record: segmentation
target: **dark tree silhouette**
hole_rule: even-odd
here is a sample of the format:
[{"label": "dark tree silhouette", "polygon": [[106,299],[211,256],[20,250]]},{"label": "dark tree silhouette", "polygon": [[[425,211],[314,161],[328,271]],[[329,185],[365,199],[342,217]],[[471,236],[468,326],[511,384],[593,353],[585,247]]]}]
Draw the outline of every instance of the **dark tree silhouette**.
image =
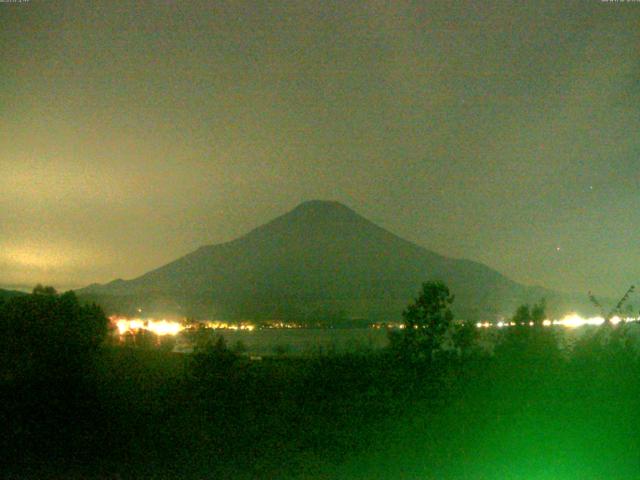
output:
[{"label": "dark tree silhouette", "polygon": [[107,330],[107,320],[101,308],[95,305],[81,306],[75,294],[70,292],[58,295],[53,287],[45,287],[38,285],[34,290],[32,295],[13,297],[2,305],[0,312],[0,348],[5,359],[3,366],[4,374],[9,378],[45,378],[49,380],[74,377],[83,374],[93,359],[95,352],[106,336]]},{"label": "dark tree silhouette", "polygon": [[505,328],[495,352],[509,361],[542,362],[551,362],[557,360],[559,353],[558,341],[553,329],[544,327],[543,323],[546,318],[546,301],[542,299],[531,307],[527,304],[519,306],[511,320],[515,325]]},{"label": "dark tree silhouette", "polygon": [[219,383],[224,378],[228,371],[237,360],[239,356],[228,349],[225,339],[222,335],[215,337],[208,335],[200,338],[198,342],[196,343],[191,361],[191,372],[194,377],[202,381],[207,382]]},{"label": "dark tree silhouette", "polygon": [[531,309],[531,321],[534,322],[534,325],[540,326],[546,318],[546,301],[543,297],[538,303],[533,305]]},{"label": "dark tree silhouette", "polygon": [[82,306],[72,291],[60,295],[51,287],[37,286],[32,294],[13,297],[0,306],[0,410],[4,435],[0,443],[0,458],[9,458],[18,463],[27,461],[35,455],[40,455],[44,458],[68,455],[74,458],[92,458],[99,442],[92,439],[101,418],[100,407],[96,401],[99,348],[104,341],[107,331],[107,319],[101,309],[94,305]]},{"label": "dark tree silhouette", "polygon": [[513,317],[512,318],[512,322],[516,323],[518,326],[524,324],[528,324],[532,319],[529,304],[525,304],[518,307]]},{"label": "dark tree silhouette", "polygon": [[631,295],[635,290],[635,286],[631,285],[625,293],[613,308],[607,312],[605,310],[601,303],[598,300],[591,292],[587,293],[591,302],[595,307],[599,309],[601,315],[604,319],[604,325],[607,326],[611,324],[611,319],[615,316],[623,317],[623,308],[628,301]]},{"label": "dark tree silhouette", "polygon": [[466,321],[455,325],[452,335],[453,347],[456,349],[459,356],[464,359],[470,357],[474,352],[474,350],[478,336],[478,330],[473,323],[474,322]]},{"label": "dark tree silhouette", "polygon": [[44,286],[41,284],[37,284],[34,288],[32,292],[35,295],[56,295],[57,293],[56,289],[54,287],[50,286]]},{"label": "dark tree silhouette", "polygon": [[441,349],[446,336],[452,325],[453,315],[450,306],[454,299],[446,285],[438,281],[424,282],[419,296],[407,308],[403,313],[404,325],[403,333],[399,342],[394,343],[403,355],[415,360],[432,360],[436,351]]},{"label": "dark tree silhouette", "polygon": [[600,362],[612,360],[605,357],[635,356],[633,335],[630,331],[630,326],[624,323],[617,325],[615,329],[611,320],[616,316],[621,317],[634,316],[633,306],[629,302],[630,297],[635,291],[635,286],[631,285],[624,294],[611,309],[607,310],[591,292],[588,293],[590,301],[599,311],[604,320],[603,324],[590,335],[586,335],[577,342],[575,349],[575,357],[582,359],[589,357],[596,358]]},{"label": "dark tree silhouette", "polygon": [[513,322],[518,326],[527,325],[532,322],[536,326],[542,326],[543,322],[546,318],[546,303],[545,299],[541,299],[540,301],[532,306],[525,304],[519,306],[511,320]]}]

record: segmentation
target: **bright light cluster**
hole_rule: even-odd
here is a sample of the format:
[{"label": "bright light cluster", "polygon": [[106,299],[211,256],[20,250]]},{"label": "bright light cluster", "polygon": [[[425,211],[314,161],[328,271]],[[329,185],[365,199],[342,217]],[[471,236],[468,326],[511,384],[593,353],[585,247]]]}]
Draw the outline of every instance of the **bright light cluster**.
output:
[{"label": "bright light cluster", "polygon": [[181,323],[164,320],[144,319],[146,320],[139,319],[113,318],[111,319],[117,328],[120,335],[123,335],[128,332],[134,333],[140,330],[148,330],[159,336],[172,335],[176,335],[185,328]]},{"label": "bright light cluster", "polygon": [[[561,319],[557,320],[553,320],[547,319],[542,322],[543,326],[548,327],[553,325],[557,326],[561,326],[569,328],[576,328],[588,325],[597,326],[604,324],[605,320],[603,317],[596,317],[584,318],[574,313],[567,315]],[[485,328],[496,327],[500,328],[516,326],[516,322],[510,322],[500,321],[496,323],[484,322],[475,323],[477,328]],[[624,323],[637,322],[639,319],[630,317],[624,318],[615,316],[610,319],[611,324],[616,325],[620,323]],[[529,322],[528,325],[533,326],[534,322]]]},{"label": "bright light cluster", "polygon": [[[114,316],[110,318],[111,322],[117,329],[119,334],[123,335],[127,333],[135,333],[141,330],[147,330],[159,336],[171,335],[175,336],[187,328],[183,323],[175,321],[169,321],[164,319],[158,320],[150,318],[145,319],[137,318],[127,318]],[[252,331],[255,329],[255,325],[247,323],[242,323],[236,324],[217,321],[209,321],[201,323],[206,329],[212,329]]]},{"label": "bright light cluster", "polygon": [[231,324],[226,322],[214,321],[205,322],[205,327],[211,329],[237,330],[249,331],[253,331],[255,329],[255,325],[247,323]]},{"label": "bright light cluster", "polygon": [[[596,325],[594,326],[602,325],[606,320],[602,317],[583,318],[575,314],[571,314],[564,317],[563,319],[553,322],[554,324],[574,328],[586,325]],[[620,323],[629,323],[638,321],[638,319],[630,317],[622,318],[618,316],[615,316],[610,319],[611,324],[616,325]]]},{"label": "bright light cluster", "polygon": [[269,321],[271,322],[266,322],[263,324],[263,328],[284,329],[293,329],[302,328],[302,325],[296,323],[279,321]]}]

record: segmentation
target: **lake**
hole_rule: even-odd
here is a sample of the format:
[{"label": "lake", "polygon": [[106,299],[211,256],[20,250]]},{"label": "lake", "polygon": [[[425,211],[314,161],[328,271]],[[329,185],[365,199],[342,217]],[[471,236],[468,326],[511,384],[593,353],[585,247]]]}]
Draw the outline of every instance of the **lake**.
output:
[{"label": "lake", "polygon": [[229,348],[234,349],[240,342],[246,349],[246,353],[250,355],[262,356],[278,354],[301,355],[328,353],[363,352],[383,348],[388,344],[387,331],[383,329],[357,328],[331,329],[318,329],[298,328],[296,329],[257,329],[252,331],[234,330],[216,330],[211,333],[215,335],[221,335],[225,340]]}]

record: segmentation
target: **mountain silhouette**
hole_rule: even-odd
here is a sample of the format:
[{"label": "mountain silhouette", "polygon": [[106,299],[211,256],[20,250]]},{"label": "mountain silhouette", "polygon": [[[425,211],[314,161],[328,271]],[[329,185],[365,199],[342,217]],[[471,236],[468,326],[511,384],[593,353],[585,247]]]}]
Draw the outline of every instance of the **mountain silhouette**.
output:
[{"label": "mountain silhouette", "polygon": [[230,242],[205,246],[172,262],[132,280],[118,280],[102,285],[95,284],[78,291],[81,297],[99,302],[110,312],[133,313],[140,309],[149,314],[175,314],[207,318],[230,319],[290,319],[308,322],[379,321],[398,321],[405,306],[414,298],[424,280],[443,280],[457,297],[454,304],[457,315],[469,319],[484,319],[511,314],[519,304],[547,298],[552,308],[566,302],[562,295],[539,287],[525,287],[484,265],[470,260],[448,258],[401,238],[369,221],[341,203],[315,200],[302,203],[291,211]]}]

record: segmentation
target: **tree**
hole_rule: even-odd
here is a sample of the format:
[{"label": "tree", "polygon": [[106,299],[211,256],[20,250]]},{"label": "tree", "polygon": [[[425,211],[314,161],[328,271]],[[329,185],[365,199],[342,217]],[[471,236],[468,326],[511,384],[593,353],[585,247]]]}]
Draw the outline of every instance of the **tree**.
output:
[{"label": "tree", "polygon": [[244,342],[241,341],[241,340],[237,340],[239,341],[236,341],[233,347],[233,352],[239,355],[240,355],[244,354],[248,352],[248,349]]},{"label": "tree", "polygon": [[194,351],[191,360],[191,374],[196,378],[207,383],[216,384],[221,382],[228,375],[230,370],[238,359],[238,355],[229,349],[222,334],[215,337],[209,335],[201,337],[194,347]]},{"label": "tree", "polygon": [[[74,452],[70,458],[76,458],[91,443],[101,417],[97,401],[97,378],[99,349],[107,333],[107,319],[101,309],[94,305],[81,305],[73,291],[58,295],[52,287],[37,286],[32,294],[13,297],[0,306],[0,381],[2,388],[2,400],[0,404],[0,415],[4,436],[0,444],[0,457],[33,458],[36,452],[51,452],[54,457],[61,452]],[[10,446],[14,453],[2,455],[3,446]]]},{"label": "tree", "polygon": [[413,303],[409,305],[403,313],[404,329],[400,342],[395,345],[399,349],[401,354],[415,360],[432,360],[435,352],[441,348],[446,336],[452,325],[453,314],[449,306],[453,303],[454,297],[444,283],[437,281],[424,282],[420,294]]},{"label": "tree", "polygon": [[542,299],[531,307],[527,304],[519,306],[511,320],[516,325],[505,328],[502,333],[500,341],[496,349],[496,353],[508,361],[544,362],[557,359],[559,355],[558,341],[552,328],[543,328],[546,317],[546,301]]},{"label": "tree", "polygon": [[473,355],[478,335],[478,330],[474,324],[470,321],[467,321],[456,324],[452,334],[453,347],[457,350],[458,355],[462,358],[467,358]]},{"label": "tree", "polygon": [[538,303],[533,305],[531,309],[531,320],[534,324],[534,325],[538,326],[542,325],[547,316],[546,313],[546,301],[543,297]]},{"label": "tree", "polygon": [[100,307],[93,305],[81,305],[73,291],[60,295],[51,287],[45,287],[38,285],[31,295],[13,297],[4,304],[0,312],[0,349],[6,360],[3,364],[4,373],[11,378],[39,378],[51,380],[81,376],[91,364],[95,353],[107,334],[108,321]]},{"label": "tree", "polygon": [[546,318],[546,302],[544,298],[532,306],[525,304],[519,306],[511,320],[517,326],[527,325],[532,322],[536,326],[542,326],[543,322]]},{"label": "tree", "polygon": [[32,292],[33,295],[50,295],[54,296],[58,294],[55,288],[51,286],[44,286],[41,284],[37,284],[34,288]]},{"label": "tree", "polygon": [[575,351],[578,357],[583,357],[591,355],[602,360],[607,360],[607,358],[616,355],[635,355],[633,344],[633,338],[630,334],[628,326],[624,323],[620,324],[613,328],[612,319],[617,316],[621,318],[628,317],[634,317],[634,313],[633,307],[629,302],[630,297],[635,291],[635,286],[631,285],[613,308],[607,311],[604,307],[590,291],[589,298],[592,304],[599,309],[601,315],[604,320],[603,324],[590,336],[585,336],[580,340],[576,346]]},{"label": "tree", "polygon": [[513,317],[512,318],[512,322],[516,323],[516,325],[520,326],[524,324],[527,325],[531,322],[531,314],[529,304],[525,304],[518,307]]},{"label": "tree", "polygon": [[615,316],[623,317],[623,308],[628,301],[631,295],[635,290],[635,286],[631,285],[625,293],[620,299],[614,307],[608,312],[606,312],[603,306],[591,292],[587,293],[591,302],[594,306],[600,310],[601,315],[604,319],[604,326],[611,326],[611,319]]}]

